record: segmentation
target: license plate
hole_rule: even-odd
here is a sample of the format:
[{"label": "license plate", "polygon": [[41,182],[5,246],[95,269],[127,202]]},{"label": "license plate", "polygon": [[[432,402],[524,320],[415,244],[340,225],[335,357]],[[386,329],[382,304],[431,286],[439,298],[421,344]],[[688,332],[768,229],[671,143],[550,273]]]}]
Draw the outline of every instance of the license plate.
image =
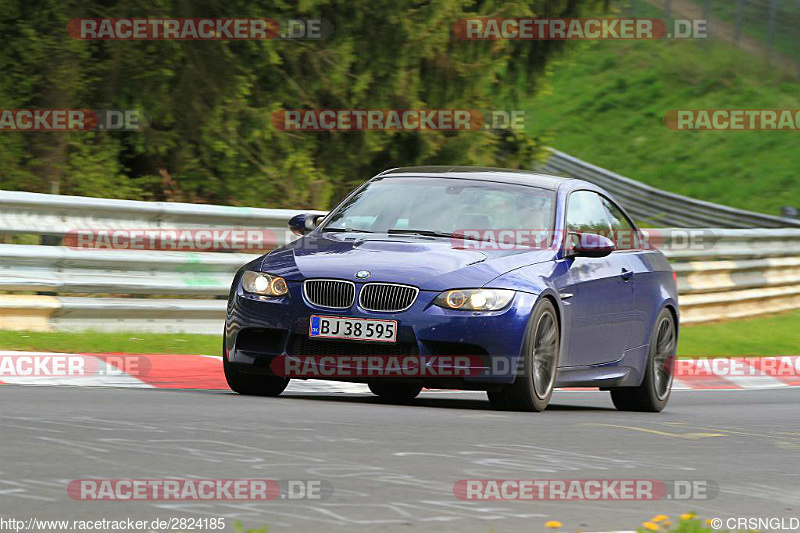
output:
[{"label": "license plate", "polygon": [[316,338],[333,338],[363,341],[386,342],[395,342],[397,333],[397,321],[391,320],[367,319],[340,317],[322,316],[312,315],[310,320],[309,337]]}]

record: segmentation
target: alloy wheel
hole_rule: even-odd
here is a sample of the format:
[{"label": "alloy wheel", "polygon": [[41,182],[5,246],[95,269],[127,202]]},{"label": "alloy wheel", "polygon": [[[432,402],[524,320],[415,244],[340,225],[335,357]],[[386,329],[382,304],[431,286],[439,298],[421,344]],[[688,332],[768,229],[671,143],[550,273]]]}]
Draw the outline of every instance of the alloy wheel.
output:
[{"label": "alloy wheel", "polygon": [[534,339],[531,356],[533,364],[532,368],[534,391],[539,398],[546,398],[550,393],[555,383],[558,336],[558,328],[555,316],[548,310],[540,316],[535,328]]}]

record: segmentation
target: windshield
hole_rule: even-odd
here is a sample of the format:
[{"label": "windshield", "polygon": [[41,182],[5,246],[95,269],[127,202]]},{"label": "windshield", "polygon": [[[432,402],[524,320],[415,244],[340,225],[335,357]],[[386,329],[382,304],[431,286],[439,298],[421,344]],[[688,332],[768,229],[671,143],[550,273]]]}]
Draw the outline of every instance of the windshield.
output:
[{"label": "windshield", "polygon": [[419,233],[423,235],[446,236],[463,233],[482,240],[497,240],[498,233],[503,231],[502,240],[506,243],[510,240],[522,244],[531,242],[531,234],[536,235],[539,243],[549,245],[549,237],[552,233],[554,196],[554,191],[528,186],[475,180],[427,178],[385,178],[374,180],[361,189],[338,208],[321,231],[357,231],[375,233]]}]

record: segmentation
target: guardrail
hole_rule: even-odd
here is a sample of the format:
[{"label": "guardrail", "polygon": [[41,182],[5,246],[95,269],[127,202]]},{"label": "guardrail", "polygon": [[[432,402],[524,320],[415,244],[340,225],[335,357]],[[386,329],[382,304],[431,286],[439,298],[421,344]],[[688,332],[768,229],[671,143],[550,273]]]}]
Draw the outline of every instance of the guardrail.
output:
[{"label": "guardrail", "polygon": [[542,164],[537,166],[536,170],[554,175],[584,179],[602,187],[612,193],[627,211],[639,221],[646,221],[650,225],[682,227],[769,228],[792,227],[800,228],[800,220],[790,219],[747,211],[695,199],[658,189],[591,164],[557,150],[551,149],[551,156]]},{"label": "guardrail", "polygon": [[156,295],[203,297],[226,296],[229,289],[233,273],[241,266],[256,257],[252,254],[236,253],[208,253],[75,249],[59,246],[22,245],[0,244],[0,290],[70,293]]},{"label": "guardrail", "polygon": [[[0,234],[32,234],[46,236],[62,237],[71,230],[100,229],[207,229],[212,228],[273,230],[285,242],[286,221],[294,214],[303,210],[272,209],[166,202],[149,202],[46,194],[0,190]],[[551,149],[552,156],[536,170],[557,175],[585,179],[609,190],[633,216],[652,225],[677,227],[766,228],[800,228],[800,220],[791,219],[746,211],[690,198],[654,188],[586,162],[559,151]]]},{"label": "guardrail", "polygon": [[[3,328],[51,330],[163,331],[220,334],[225,314],[225,303],[233,273],[242,265],[253,259],[253,254],[233,253],[207,253],[74,249],[58,246],[18,245],[0,245],[0,292],[54,293],[0,295],[0,318]],[[663,247],[678,276],[683,323],[693,323],[774,312],[800,307],[800,229],[759,230],[704,229],[693,232],[666,229],[647,230],[663,239]],[[703,240],[692,241],[692,234]]]},{"label": "guardrail", "polygon": [[321,211],[305,210],[270,209],[167,202],[151,202],[83,197],[0,190],[0,233],[13,234],[32,234],[62,237],[71,230],[124,229],[128,230],[169,229],[204,229],[215,228],[238,229],[271,229],[281,234],[285,231],[288,219],[299,212],[325,213]]}]

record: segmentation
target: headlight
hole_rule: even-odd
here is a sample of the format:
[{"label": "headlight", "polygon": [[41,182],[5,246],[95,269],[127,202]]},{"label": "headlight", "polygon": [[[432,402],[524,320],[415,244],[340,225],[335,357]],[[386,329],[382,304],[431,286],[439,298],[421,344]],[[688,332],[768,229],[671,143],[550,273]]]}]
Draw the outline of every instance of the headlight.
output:
[{"label": "headlight", "polygon": [[457,289],[443,292],[435,299],[434,303],[442,308],[477,311],[493,311],[502,309],[508,305],[514,295],[514,290],[492,289]]},{"label": "headlight", "polygon": [[242,277],[242,288],[247,292],[255,294],[270,296],[282,296],[288,293],[288,287],[284,278],[260,272],[246,271]]}]

